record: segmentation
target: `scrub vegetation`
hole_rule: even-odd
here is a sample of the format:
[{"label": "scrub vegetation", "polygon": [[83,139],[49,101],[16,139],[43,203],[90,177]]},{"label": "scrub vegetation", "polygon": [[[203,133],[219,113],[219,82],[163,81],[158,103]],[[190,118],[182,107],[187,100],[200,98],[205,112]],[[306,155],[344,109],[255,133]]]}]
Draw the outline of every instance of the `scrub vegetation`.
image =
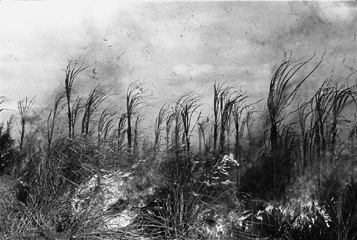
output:
[{"label": "scrub vegetation", "polygon": [[[0,196],[0,239],[275,239],[298,240],[309,239],[346,240],[357,239],[357,126],[355,73],[343,78],[321,79],[322,85],[310,92],[310,96],[301,97],[300,90],[321,67],[325,56],[295,59],[290,51],[284,54],[282,61],[272,76],[266,98],[255,100],[242,91],[218,82],[212,88],[211,112],[205,116],[199,97],[192,93],[185,93],[177,98],[176,102],[163,104],[159,110],[150,133],[143,126],[147,109],[151,109],[147,85],[138,81],[131,83],[122,97],[123,102],[117,105],[111,101],[113,87],[97,86],[85,96],[76,95],[76,84],[87,67],[82,59],[72,60],[65,67],[63,89],[53,100],[51,110],[35,114],[32,110],[36,103],[36,98],[18,101],[19,114],[3,120],[0,130],[0,174],[7,174],[19,179],[27,185],[27,199],[20,201],[6,195]],[[141,164],[146,164],[136,172],[140,179],[137,184],[138,188],[156,187],[154,198],[140,209],[140,213],[133,223],[123,229],[107,230],[100,228],[100,222],[94,220],[88,221],[86,214],[73,214],[71,207],[71,198],[76,188],[100,171],[111,171],[128,169]],[[21,122],[20,138],[18,143],[12,138],[13,124],[17,121]],[[4,95],[0,100],[0,104],[7,100]],[[7,110],[0,106],[0,112]]]}]

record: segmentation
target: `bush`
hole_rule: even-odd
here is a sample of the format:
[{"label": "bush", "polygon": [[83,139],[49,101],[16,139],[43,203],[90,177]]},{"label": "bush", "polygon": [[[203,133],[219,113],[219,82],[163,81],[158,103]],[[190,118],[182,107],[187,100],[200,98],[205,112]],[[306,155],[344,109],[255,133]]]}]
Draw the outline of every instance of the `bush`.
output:
[{"label": "bush", "polygon": [[237,226],[238,236],[242,239],[262,238],[265,239],[291,239],[296,240],[331,239],[330,219],[325,210],[325,209],[312,202],[306,204],[300,205],[296,202],[285,206],[276,202],[266,203],[265,207],[258,210],[256,209],[248,210],[242,213],[235,225]]},{"label": "bush", "polygon": [[[288,157],[276,157],[265,154],[262,154],[257,160],[255,164],[245,172],[242,178],[241,183],[241,191],[243,192],[252,194],[254,197],[263,199],[268,200],[273,200],[280,199],[285,195],[286,187],[290,184],[291,178],[291,168],[290,161]],[[276,168],[275,166],[275,183],[274,180],[274,172],[273,161],[275,157]]]},{"label": "bush", "polygon": [[10,134],[10,130],[8,129],[7,128],[4,132],[4,128],[1,124],[0,127],[0,176],[4,173],[5,169],[10,167],[17,162],[20,158],[20,154],[19,150],[15,147],[15,142],[12,138]]},{"label": "bush", "polygon": [[331,227],[333,230],[333,234],[335,238],[340,240],[357,239],[357,183],[352,175],[349,179],[344,182],[337,178],[335,174],[334,174],[324,182],[320,194],[320,199],[321,203],[325,205],[331,218]]},{"label": "bush", "polygon": [[224,179],[219,180],[217,174],[221,170],[225,168],[226,164],[222,161],[217,161],[216,168],[211,169],[205,168],[210,165],[207,161],[212,160],[213,156],[193,155],[188,156],[184,153],[177,155],[172,155],[166,156],[167,159],[159,166],[162,173],[163,186],[149,204],[141,210],[141,214],[137,220],[138,225],[142,226],[142,231],[151,238],[164,239],[207,239],[210,234],[206,228],[217,224],[218,216],[218,211],[223,212],[222,207],[218,210],[218,205],[227,206],[234,201],[234,196],[231,185],[226,185],[227,181]]},{"label": "bush", "polygon": [[356,237],[357,211],[357,198],[356,193],[357,185],[354,180],[354,173],[351,173],[352,166],[348,166],[345,162],[340,162],[335,165],[331,165],[327,163],[321,169],[321,179],[316,173],[316,166],[303,176],[299,177],[295,183],[290,186],[290,191],[285,200],[286,206],[299,212],[298,216],[294,223],[294,228],[290,228],[291,235],[298,239],[353,239]]}]

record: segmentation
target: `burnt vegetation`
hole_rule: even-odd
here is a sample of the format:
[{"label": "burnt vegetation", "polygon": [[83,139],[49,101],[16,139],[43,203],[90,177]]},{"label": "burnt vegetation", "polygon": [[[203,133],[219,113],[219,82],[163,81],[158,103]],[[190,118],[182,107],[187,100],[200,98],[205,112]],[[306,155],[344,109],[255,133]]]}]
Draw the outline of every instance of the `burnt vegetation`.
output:
[{"label": "burnt vegetation", "polygon": [[[26,203],[8,198],[0,199],[0,238],[11,239],[121,239],[285,239],[289,240],[308,239],[357,239],[357,194],[356,173],[357,133],[355,73],[343,78],[318,79],[314,74],[320,70],[324,56],[295,59],[291,52],[286,52],[279,66],[271,77],[266,99],[252,99],[244,92],[222,83],[214,83],[210,113],[204,115],[204,105],[194,93],[184,93],[173,104],[165,103],[159,108],[150,133],[143,126],[145,109],[154,109],[149,103],[151,99],[145,84],[136,80],[127,87],[122,103],[113,103],[113,87],[97,86],[86,95],[76,94],[76,83],[81,81],[80,75],[88,68],[80,58],[69,62],[64,71],[64,89],[53,100],[51,109],[43,116],[34,116],[35,98],[18,101],[19,114],[3,120],[0,129],[0,172],[22,180],[26,186]],[[145,206],[139,210],[139,216],[127,228],[111,231],[100,230],[96,222],[87,225],[86,215],[74,216],[71,210],[71,196],[77,187],[98,172],[121,170],[142,164],[144,158],[145,162],[138,172],[142,179],[138,184],[137,189],[155,187],[156,192]],[[302,98],[300,92],[302,87],[313,77],[322,84]],[[18,143],[11,137],[16,121],[20,126],[20,135]],[[1,105],[7,100],[4,95],[0,99],[0,112],[6,111]]]}]

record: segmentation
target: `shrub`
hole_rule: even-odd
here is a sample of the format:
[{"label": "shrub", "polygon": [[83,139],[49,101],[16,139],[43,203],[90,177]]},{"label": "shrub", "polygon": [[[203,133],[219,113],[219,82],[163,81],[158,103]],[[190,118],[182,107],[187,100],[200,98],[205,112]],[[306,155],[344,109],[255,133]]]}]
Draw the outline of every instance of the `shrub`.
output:
[{"label": "shrub", "polygon": [[357,183],[352,175],[349,179],[344,182],[334,176],[332,176],[324,182],[323,191],[320,192],[320,199],[321,203],[325,205],[331,218],[331,227],[333,230],[333,234],[335,238],[340,240],[355,239],[357,238]]},{"label": "shrub", "polygon": [[20,158],[20,154],[19,150],[15,147],[15,142],[12,138],[10,134],[10,130],[8,129],[7,128],[4,132],[4,128],[1,124],[0,127],[0,176],[4,173],[5,169],[10,167],[17,162]]},{"label": "shrub", "polygon": [[263,209],[257,210],[255,209],[244,211],[235,223],[238,232],[238,236],[243,239],[261,238],[266,239],[292,239],[296,240],[323,239],[330,239],[331,234],[330,219],[326,212],[326,210],[313,202],[301,205],[297,202],[284,206],[276,202],[271,203],[267,203]]},{"label": "shrub", "polygon": [[[291,165],[288,157],[276,157],[265,154],[262,154],[256,161],[254,165],[245,172],[242,178],[241,187],[240,191],[247,193],[251,193],[254,197],[263,199],[268,200],[274,200],[282,198],[285,194],[286,188],[290,183],[291,179]],[[275,172],[275,183],[274,180],[274,175],[273,158],[275,158],[276,167]]]},{"label": "shrub", "polygon": [[224,206],[234,201],[234,195],[231,190],[233,186],[227,183],[226,179],[220,179],[218,172],[225,172],[227,165],[227,161],[214,161],[216,167],[212,169],[206,167],[211,165],[208,161],[212,160],[214,156],[192,155],[188,155],[183,153],[166,156],[166,160],[159,166],[162,173],[163,186],[149,204],[141,210],[140,216],[137,220],[137,224],[142,226],[142,231],[148,236],[152,238],[165,239],[207,239],[210,234],[206,229],[218,224],[218,212],[223,210],[218,205]]}]

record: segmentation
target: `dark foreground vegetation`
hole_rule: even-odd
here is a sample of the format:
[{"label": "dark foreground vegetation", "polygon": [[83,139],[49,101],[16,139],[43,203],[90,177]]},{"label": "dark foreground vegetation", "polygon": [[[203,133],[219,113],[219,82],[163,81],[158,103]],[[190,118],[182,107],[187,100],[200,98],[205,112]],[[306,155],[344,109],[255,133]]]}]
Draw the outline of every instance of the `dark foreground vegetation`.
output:
[{"label": "dark foreground vegetation", "polygon": [[[267,99],[252,101],[245,93],[219,83],[213,86],[211,115],[203,116],[199,99],[192,93],[181,95],[172,106],[165,104],[158,112],[151,137],[139,127],[145,120],[142,112],[149,107],[146,103],[149,99],[144,83],[133,82],[127,89],[124,111],[119,112],[114,105],[106,105],[111,97],[110,89],[103,86],[96,87],[86,97],[75,94],[76,78],[87,69],[79,59],[68,63],[64,76],[64,89],[55,99],[51,111],[36,119],[31,110],[36,99],[26,99],[18,102],[19,114],[8,119],[0,126],[0,174],[6,174],[21,180],[25,186],[26,193],[12,198],[10,192],[2,192],[0,198],[0,239],[274,239],[301,240],[305,239],[344,240],[357,239],[357,150],[356,85],[349,86],[351,75],[343,79],[327,79],[309,96],[303,99],[297,97],[301,87],[318,71],[323,58],[293,59],[289,51],[271,78]],[[135,165],[136,173],[136,189],[155,188],[153,195],[140,210],[134,221],[126,227],[118,229],[103,229],[98,221],[88,221],[88,214],[74,214],[71,203],[73,194],[78,187],[99,172],[132,169]],[[20,137],[17,145],[11,135],[15,121],[20,121]],[[198,141],[193,141],[193,136],[198,136]],[[7,99],[2,96],[0,104]],[[259,105],[263,110],[257,111]]]}]

